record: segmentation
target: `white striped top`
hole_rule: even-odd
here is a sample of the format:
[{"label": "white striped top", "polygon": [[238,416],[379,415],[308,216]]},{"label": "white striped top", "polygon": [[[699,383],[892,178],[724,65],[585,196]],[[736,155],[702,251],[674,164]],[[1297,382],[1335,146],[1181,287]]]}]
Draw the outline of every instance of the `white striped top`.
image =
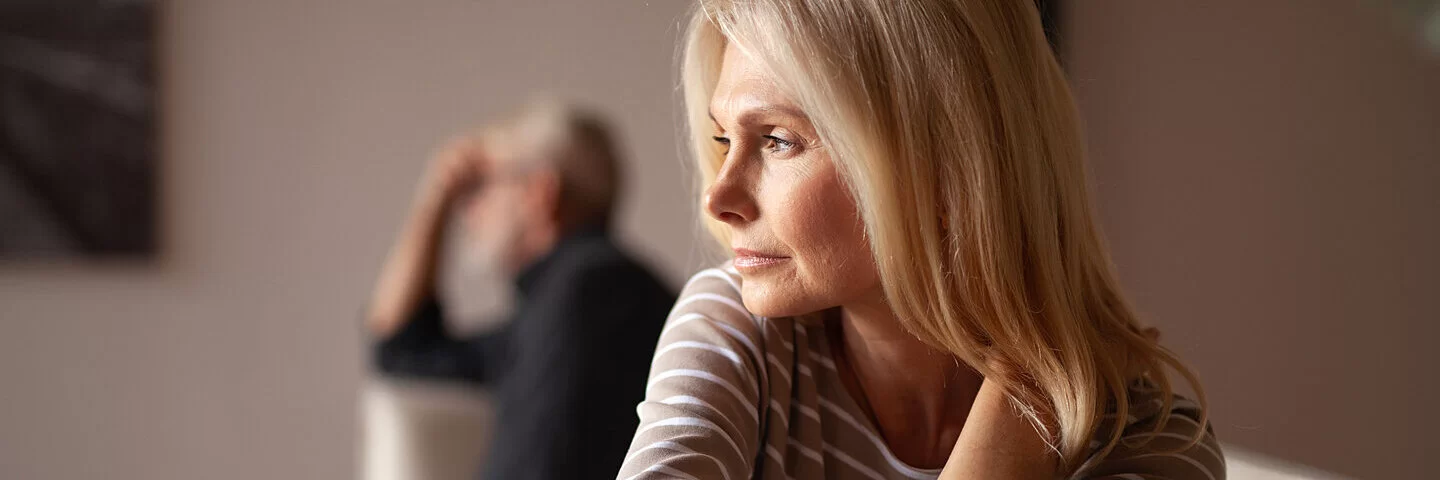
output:
[{"label": "white striped top", "polygon": [[[934,479],[940,471],[912,467],[891,454],[877,430],[842,385],[822,326],[786,318],[768,318],[751,315],[740,302],[740,276],[728,265],[695,274],[685,287],[662,332],[654,358],[645,401],[638,406],[640,423],[618,478],[627,479],[676,478],[689,479]],[[1133,388],[1134,401],[1124,440],[1152,440],[1134,449],[1119,444],[1107,458],[1092,458],[1075,478],[1128,479],[1222,480],[1225,476],[1223,456],[1207,427],[1205,440],[1186,450],[1177,452],[1200,428],[1195,404],[1178,398],[1164,432],[1150,433],[1162,399]]]}]

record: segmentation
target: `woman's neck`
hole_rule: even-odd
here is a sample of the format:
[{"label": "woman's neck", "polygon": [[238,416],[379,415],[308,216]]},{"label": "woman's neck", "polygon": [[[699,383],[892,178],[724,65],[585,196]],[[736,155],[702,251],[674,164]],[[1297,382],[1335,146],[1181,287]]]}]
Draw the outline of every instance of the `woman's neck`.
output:
[{"label": "woman's neck", "polygon": [[840,307],[839,328],[833,329],[842,379],[853,398],[870,414],[893,453],[911,465],[922,468],[938,468],[946,462],[957,439],[983,380],[981,376],[947,353],[928,346],[903,329],[881,293],[866,301]]}]

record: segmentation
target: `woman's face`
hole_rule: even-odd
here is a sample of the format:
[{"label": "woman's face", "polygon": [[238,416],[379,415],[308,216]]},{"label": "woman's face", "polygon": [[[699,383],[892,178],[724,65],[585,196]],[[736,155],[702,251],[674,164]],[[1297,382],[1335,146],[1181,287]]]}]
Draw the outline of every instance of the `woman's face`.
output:
[{"label": "woman's face", "polygon": [[773,317],[801,315],[844,304],[879,290],[878,276],[855,204],[841,180],[826,147],[803,111],[777,87],[772,75],[761,64],[747,57],[740,49],[727,47],[719,80],[709,108],[715,125],[715,137],[726,158],[714,183],[706,192],[704,206],[707,214],[725,224],[730,232],[735,266],[744,279],[741,295],[747,308],[754,314]]}]

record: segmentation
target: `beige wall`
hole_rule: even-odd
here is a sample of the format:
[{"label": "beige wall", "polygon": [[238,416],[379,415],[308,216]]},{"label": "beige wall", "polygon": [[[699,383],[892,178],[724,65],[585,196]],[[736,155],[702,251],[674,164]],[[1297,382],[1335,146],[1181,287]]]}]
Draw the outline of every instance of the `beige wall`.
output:
[{"label": "beige wall", "polygon": [[1258,451],[1364,478],[1421,478],[1432,475],[1440,428],[1440,352],[1433,344],[1440,335],[1440,68],[1440,56],[1423,52],[1374,1],[1319,0],[1183,2],[1138,0],[1122,2],[1079,2],[1069,23],[1073,74],[1089,126],[1101,208],[1122,276],[1142,311],[1165,331],[1165,341],[1198,368],[1209,390],[1220,439]]},{"label": "beige wall", "polygon": [[427,152],[450,133],[511,106],[535,89],[549,89],[587,100],[614,115],[632,157],[630,179],[634,189],[624,203],[623,230],[663,271],[677,281],[691,261],[691,215],[676,147],[671,100],[676,20],[685,2],[313,1],[185,1],[164,2],[164,112],[165,254],[156,264],[0,264],[0,478],[208,478],[354,478],[357,404],[362,369],[358,314]]},{"label": "beige wall", "polygon": [[[456,128],[484,119],[535,89],[553,89],[589,101],[615,114],[633,159],[623,229],[675,281],[696,261],[671,106],[675,21],[685,2],[483,2],[470,0],[329,2],[165,1],[165,254],[155,265],[3,264],[0,276],[0,478],[352,478],[355,470],[356,394],[363,373],[356,317],[428,149]],[[1139,305],[1207,379],[1222,439],[1259,451],[1367,478],[1418,478],[1427,453],[1436,452],[1437,354],[1428,344],[1437,337],[1437,154],[1440,150],[1440,76],[1435,61],[1390,32],[1383,16],[1342,0],[1085,2],[1071,23],[1074,70],[1091,131],[1102,209],[1122,272]]]}]

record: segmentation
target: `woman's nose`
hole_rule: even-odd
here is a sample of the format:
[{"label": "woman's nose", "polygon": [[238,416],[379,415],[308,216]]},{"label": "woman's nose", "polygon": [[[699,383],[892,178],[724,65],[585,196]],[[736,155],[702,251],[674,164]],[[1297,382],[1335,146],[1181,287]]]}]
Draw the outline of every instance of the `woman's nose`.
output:
[{"label": "woman's nose", "polygon": [[758,213],[753,197],[743,176],[744,170],[733,168],[732,163],[727,161],[726,167],[721,170],[712,184],[707,188],[704,199],[704,208],[707,214],[713,218],[729,225],[734,226],[755,220]]}]

